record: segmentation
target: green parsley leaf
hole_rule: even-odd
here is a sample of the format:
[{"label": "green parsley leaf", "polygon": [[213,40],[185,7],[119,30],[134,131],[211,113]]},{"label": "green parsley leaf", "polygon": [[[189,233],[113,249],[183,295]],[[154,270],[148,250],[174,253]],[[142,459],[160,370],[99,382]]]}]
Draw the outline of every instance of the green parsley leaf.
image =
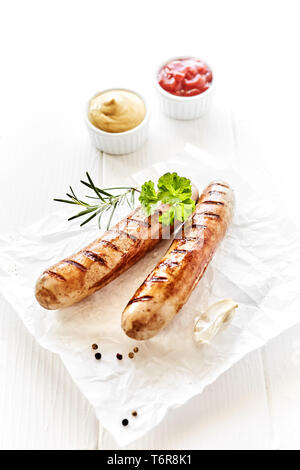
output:
[{"label": "green parsley leaf", "polygon": [[190,180],[184,177],[180,177],[177,173],[167,173],[160,177],[158,181],[158,199],[167,204],[172,204],[185,201],[190,199],[192,195],[192,191],[191,184]]},{"label": "green parsley leaf", "polygon": [[171,225],[173,225],[175,217],[176,209],[173,207],[171,207],[171,208],[164,212],[163,213],[159,218],[159,222],[166,226]]},{"label": "green parsley leaf", "polygon": [[147,215],[152,215],[155,211],[158,200],[158,197],[155,190],[154,184],[151,180],[147,182],[146,182],[142,185],[141,192],[139,199],[143,208]]},{"label": "green parsley leaf", "polygon": [[160,217],[159,220],[163,225],[172,225],[175,219],[181,222],[184,222],[191,215],[195,208],[195,201],[191,199],[192,193],[192,189],[190,180],[184,177],[180,177],[177,173],[167,173],[160,177],[158,181],[158,191],[156,192],[154,184],[152,181],[145,182],[142,187],[141,193],[139,200],[145,213],[148,215],[152,215],[156,209],[159,201],[170,206]]},{"label": "green parsley leaf", "polygon": [[183,222],[189,218],[192,214],[195,208],[195,202],[194,200],[190,200],[193,202],[185,203],[181,203],[176,206],[176,219],[182,222]]}]

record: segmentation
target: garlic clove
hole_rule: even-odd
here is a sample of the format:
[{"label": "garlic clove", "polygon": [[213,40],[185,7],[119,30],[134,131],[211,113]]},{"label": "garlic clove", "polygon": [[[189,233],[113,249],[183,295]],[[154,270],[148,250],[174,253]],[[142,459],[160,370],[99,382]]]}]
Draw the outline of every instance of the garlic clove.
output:
[{"label": "garlic clove", "polygon": [[202,344],[209,343],[216,335],[224,325],[227,322],[231,319],[235,311],[238,306],[238,304],[231,299],[223,299],[210,306],[207,310],[200,315],[195,318],[195,324],[194,328],[193,335],[195,342]]}]

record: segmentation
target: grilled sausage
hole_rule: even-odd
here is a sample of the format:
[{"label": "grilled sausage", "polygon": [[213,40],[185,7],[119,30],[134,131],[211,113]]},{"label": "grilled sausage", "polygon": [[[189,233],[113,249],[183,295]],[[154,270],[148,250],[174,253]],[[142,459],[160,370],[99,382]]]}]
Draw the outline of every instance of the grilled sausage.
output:
[{"label": "grilled sausage", "polygon": [[[169,234],[175,227],[163,227],[159,220],[159,216],[165,207],[161,206],[152,217],[145,216],[141,208],[135,210],[110,230],[106,232],[98,239],[78,252],[54,265],[42,273],[36,284],[35,295],[41,306],[49,310],[62,308],[78,302],[106,285],[113,280],[139,260],[163,238],[168,238]],[[193,199],[198,200],[198,190],[193,186]]]},{"label": "grilled sausage", "polygon": [[232,217],[234,201],[233,193],[228,184],[221,182],[214,182],[209,185],[201,195],[191,220],[179,239],[174,240],[166,254],[161,260],[132,297],[122,314],[122,328],[127,335],[136,340],[145,340],[154,336],[171,321],[188,299],[192,291],[202,277],[216,249],[222,240]]}]

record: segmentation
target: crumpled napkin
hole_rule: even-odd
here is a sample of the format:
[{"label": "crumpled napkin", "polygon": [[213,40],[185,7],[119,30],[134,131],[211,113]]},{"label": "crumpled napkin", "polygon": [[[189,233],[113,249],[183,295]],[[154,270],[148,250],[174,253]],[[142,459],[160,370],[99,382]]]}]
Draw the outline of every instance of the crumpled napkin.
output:
[{"label": "crumpled napkin", "polygon": [[[292,227],[266,196],[260,197],[241,175],[195,148],[188,146],[185,153],[175,158],[155,165],[132,176],[131,183],[140,184],[149,179],[156,179],[166,171],[177,171],[180,175],[188,177],[202,190],[210,181],[220,178],[229,182],[235,191],[236,209],[233,222],[224,241],[189,300],[169,326],[154,338],[144,342],[133,341],[123,333],[120,324],[122,310],[132,295],[169,246],[170,241],[164,240],[140,262],[100,291],[76,305],[57,311],[48,311],[39,306],[34,297],[34,284],[39,274],[53,263],[77,250],[100,235],[95,223],[80,229],[78,223],[71,224],[65,221],[70,214],[67,207],[61,212],[53,213],[18,233],[0,235],[0,291],[19,314],[26,326],[42,346],[59,354],[74,381],[93,406],[102,425],[111,433],[122,447],[142,436],[161,421],[169,409],[180,406],[203,389],[248,352],[263,345],[271,338],[298,322],[300,318],[299,268],[300,254],[299,230]],[[192,340],[193,318],[215,301],[230,297],[239,304],[234,317],[210,344],[199,346]],[[97,361],[91,346],[97,342],[102,359]],[[127,357],[136,345],[140,349],[133,359]],[[117,217],[125,216],[129,210],[124,207]],[[116,360],[116,353],[123,354],[123,360]],[[124,418],[129,420],[128,426],[121,425]],[[138,412],[137,418],[130,415],[134,409]]]}]

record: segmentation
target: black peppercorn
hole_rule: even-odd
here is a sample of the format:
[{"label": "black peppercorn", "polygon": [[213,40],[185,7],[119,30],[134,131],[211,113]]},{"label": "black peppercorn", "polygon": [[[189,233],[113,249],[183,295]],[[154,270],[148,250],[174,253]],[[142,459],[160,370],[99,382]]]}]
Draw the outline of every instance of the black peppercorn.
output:
[{"label": "black peppercorn", "polygon": [[122,425],[125,426],[127,426],[129,423],[128,419],[123,419],[122,421]]},{"label": "black peppercorn", "polygon": [[101,357],[101,352],[100,354],[99,352],[95,354],[95,358],[98,360],[100,360],[102,356]]},{"label": "black peppercorn", "polygon": [[122,360],[123,357],[122,354],[117,353],[116,356],[118,360]]}]

